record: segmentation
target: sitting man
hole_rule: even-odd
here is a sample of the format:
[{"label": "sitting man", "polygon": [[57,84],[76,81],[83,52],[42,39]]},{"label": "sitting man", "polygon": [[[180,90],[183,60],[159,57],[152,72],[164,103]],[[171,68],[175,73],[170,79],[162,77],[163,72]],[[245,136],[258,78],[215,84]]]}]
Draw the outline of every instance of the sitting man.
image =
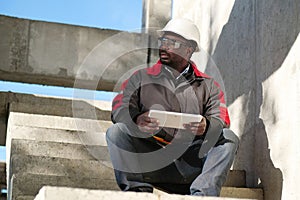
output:
[{"label": "sitting man", "polygon": [[[224,94],[217,83],[212,78],[198,70],[196,65],[190,59],[193,53],[199,50],[200,33],[195,24],[185,19],[171,19],[163,29],[157,32],[162,36],[158,39],[160,60],[151,67],[136,71],[131,77],[122,84],[121,92],[113,99],[112,118],[113,124],[107,131],[106,138],[110,155],[118,185],[123,191],[152,192],[154,187],[170,193],[204,196],[219,196],[221,188],[225,181],[237,150],[238,142],[237,136],[229,129],[230,120],[224,98]],[[149,110],[155,110],[202,115],[202,120],[185,123],[180,127],[166,127],[162,121],[149,116]]]}]

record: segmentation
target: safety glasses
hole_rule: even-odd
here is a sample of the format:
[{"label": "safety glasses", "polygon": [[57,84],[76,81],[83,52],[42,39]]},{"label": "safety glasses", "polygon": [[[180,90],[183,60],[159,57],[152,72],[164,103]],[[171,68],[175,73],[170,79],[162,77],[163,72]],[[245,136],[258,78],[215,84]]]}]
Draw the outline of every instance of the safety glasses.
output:
[{"label": "safety glasses", "polygon": [[176,40],[163,37],[159,37],[161,38],[158,38],[158,45],[159,47],[164,46],[165,46],[171,49],[176,49],[180,48],[181,45],[188,46],[186,43],[182,43],[177,41]]}]

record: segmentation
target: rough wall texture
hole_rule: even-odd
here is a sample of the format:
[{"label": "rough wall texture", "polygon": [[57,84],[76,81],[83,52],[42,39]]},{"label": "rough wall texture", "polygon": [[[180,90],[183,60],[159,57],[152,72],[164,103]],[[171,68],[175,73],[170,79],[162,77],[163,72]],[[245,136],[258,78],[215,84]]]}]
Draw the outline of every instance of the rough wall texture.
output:
[{"label": "rough wall texture", "polygon": [[[299,161],[300,148],[296,143],[299,139],[297,131],[300,127],[298,114],[300,98],[299,94],[300,76],[299,69],[300,61],[296,54],[300,47],[299,41],[300,19],[299,21],[300,0],[289,0],[285,1],[275,0],[268,1],[254,0],[249,1],[235,0],[227,1],[215,0],[211,1],[195,0],[188,4],[178,0],[173,0],[173,17],[184,17],[189,18],[196,22],[201,31],[201,42],[203,50],[207,52],[217,66],[223,79],[232,121],[232,128],[239,135],[241,142],[239,151],[233,167],[237,169],[245,169],[247,173],[247,186],[264,187],[265,199],[300,199],[300,192],[295,188],[299,183],[300,177],[296,171],[296,166]],[[211,65],[207,65],[205,71],[209,71]]]}]

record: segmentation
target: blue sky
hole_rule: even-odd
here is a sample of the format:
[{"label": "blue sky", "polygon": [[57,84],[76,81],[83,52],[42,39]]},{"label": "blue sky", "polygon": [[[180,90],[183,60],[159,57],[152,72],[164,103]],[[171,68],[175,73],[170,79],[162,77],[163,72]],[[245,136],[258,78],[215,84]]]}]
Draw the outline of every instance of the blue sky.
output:
[{"label": "blue sky", "polygon": [[[141,28],[142,18],[142,8],[143,0],[62,0],[0,0],[0,15],[4,15],[28,19],[62,23],[77,25],[100,28],[123,30],[124,31],[134,31]],[[45,86],[30,84],[24,84],[0,81],[0,91],[9,91],[22,93],[37,94],[72,97],[73,93],[72,89],[54,87],[50,86]],[[110,101],[115,94],[107,92],[100,92],[95,94],[95,98],[101,100]],[[4,147],[0,147],[0,160],[5,160]]]},{"label": "blue sky", "polygon": [[66,0],[0,0],[0,14],[19,17],[22,18],[63,23],[80,25],[92,27],[115,29],[128,31],[141,28],[142,14],[142,4],[143,0]]}]

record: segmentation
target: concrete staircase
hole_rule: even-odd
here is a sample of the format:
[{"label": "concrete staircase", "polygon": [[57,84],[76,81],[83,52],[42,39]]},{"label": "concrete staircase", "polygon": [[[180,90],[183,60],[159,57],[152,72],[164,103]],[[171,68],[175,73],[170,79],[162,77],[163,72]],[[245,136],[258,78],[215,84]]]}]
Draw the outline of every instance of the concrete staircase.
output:
[{"label": "concrete staircase", "polygon": [[[8,198],[15,200],[24,200],[85,199],[153,199],[157,200],[168,199],[202,199],[201,197],[196,197],[177,195],[170,195],[161,191],[155,190],[154,194],[126,193],[120,192],[115,181],[113,171],[107,150],[105,138],[105,131],[111,124],[107,119],[101,120],[97,120],[36,114],[31,114],[16,112],[10,112],[8,120],[7,131],[7,170]],[[246,188],[245,173],[242,171],[231,171],[225,185],[222,189],[221,194],[222,198],[205,197],[204,199],[223,199],[242,198],[263,200],[263,194],[262,189]]]}]

